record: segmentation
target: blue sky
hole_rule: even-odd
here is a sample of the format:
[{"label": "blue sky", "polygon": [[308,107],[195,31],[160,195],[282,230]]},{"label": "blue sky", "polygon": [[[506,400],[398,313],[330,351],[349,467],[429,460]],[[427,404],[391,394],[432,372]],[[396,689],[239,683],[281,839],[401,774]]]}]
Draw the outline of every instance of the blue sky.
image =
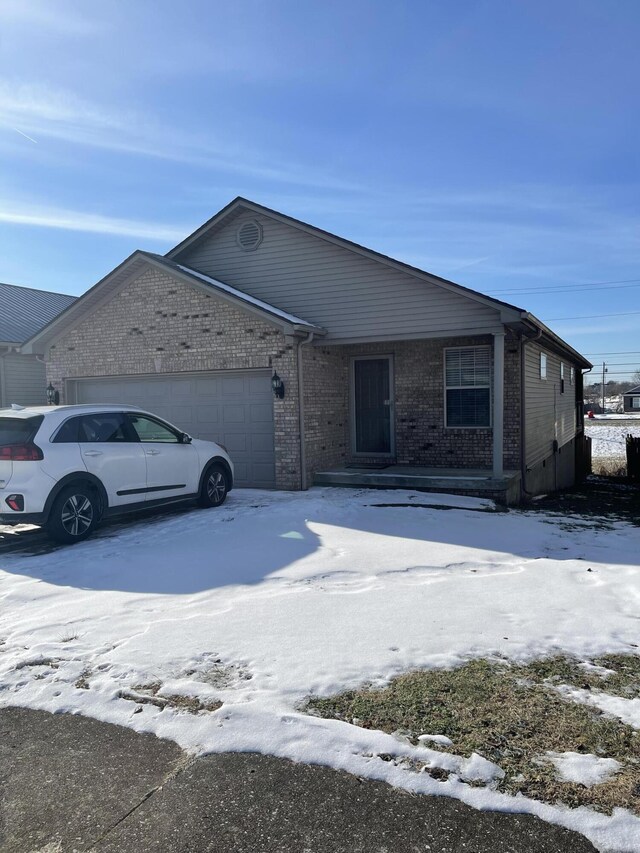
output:
[{"label": "blue sky", "polygon": [[164,252],[240,194],[433,272],[529,309],[594,361],[608,360],[612,378],[640,366],[640,58],[640,4],[635,0],[482,0],[342,1],[117,0],[1,0],[0,9],[0,281],[80,294],[137,248]]}]

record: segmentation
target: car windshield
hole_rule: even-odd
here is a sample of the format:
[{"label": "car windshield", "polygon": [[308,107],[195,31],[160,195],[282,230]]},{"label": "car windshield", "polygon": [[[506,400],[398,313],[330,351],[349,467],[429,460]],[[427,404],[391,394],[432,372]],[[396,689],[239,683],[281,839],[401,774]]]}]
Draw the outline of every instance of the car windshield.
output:
[{"label": "car windshield", "polygon": [[0,446],[22,444],[31,440],[43,419],[42,416],[28,418],[22,418],[0,417]]}]

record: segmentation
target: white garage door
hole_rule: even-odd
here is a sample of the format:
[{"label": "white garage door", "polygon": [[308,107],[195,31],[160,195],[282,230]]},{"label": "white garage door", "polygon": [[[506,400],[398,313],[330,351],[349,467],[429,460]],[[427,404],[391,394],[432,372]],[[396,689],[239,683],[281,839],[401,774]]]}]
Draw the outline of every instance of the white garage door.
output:
[{"label": "white garage door", "polygon": [[193,375],[169,375],[154,377],[110,377],[74,381],[77,403],[108,403],[138,406],[160,416],[196,438],[218,441],[226,446],[235,466],[235,485],[239,487],[275,488],[274,434],[273,419],[273,395],[268,372],[228,372]]}]

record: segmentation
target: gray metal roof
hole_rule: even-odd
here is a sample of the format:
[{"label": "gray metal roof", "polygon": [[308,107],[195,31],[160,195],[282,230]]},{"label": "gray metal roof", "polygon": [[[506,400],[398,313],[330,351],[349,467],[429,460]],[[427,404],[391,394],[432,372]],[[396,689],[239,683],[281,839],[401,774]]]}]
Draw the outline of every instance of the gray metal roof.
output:
[{"label": "gray metal roof", "polygon": [[623,396],[635,395],[640,394],[640,385],[637,386],[631,389],[626,392],[624,392]]},{"label": "gray metal roof", "polygon": [[21,343],[29,339],[71,304],[78,297],[12,285],[0,282],[0,341],[10,343]]}]

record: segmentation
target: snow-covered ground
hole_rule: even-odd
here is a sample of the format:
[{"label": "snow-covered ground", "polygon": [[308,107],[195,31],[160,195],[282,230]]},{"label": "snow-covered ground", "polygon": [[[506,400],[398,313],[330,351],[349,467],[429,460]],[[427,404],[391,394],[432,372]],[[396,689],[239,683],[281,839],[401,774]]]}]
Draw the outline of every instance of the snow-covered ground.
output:
[{"label": "snow-covered ground", "polygon": [[636,418],[634,422],[619,425],[620,418],[610,415],[592,419],[585,419],[585,434],[592,439],[592,460],[614,458],[619,458],[622,464],[626,464],[626,456],[625,439],[628,434],[640,437],[640,419]]},{"label": "snow-covered ground", "polygon": [[[328,765],[419,792],[452,795],[480,808],[530,812],[585,833],[600,850],[637,851],[640,847],[640,820],[619,809],[611,817],[585,809],[570,810],[496,792],[500,769],[479,756],[460,757],[437,750],[438,741],[423,738],[420,746],[343,722],[307,716],[297,709],[308,694],[327,694],[367,682],[380,683],[413,667],[443,667],[477,656],[503,655],[516,660],[562,651],[586,657],[607,651],[630,652],[637,648],[640,605],[640,529],[621,522],[603,531],[573,518],[569,529],[557,518],[539,513],[486,513],[487,500],[452,499],[461,509],[432,509],[375,504],[449,503],[448,499],[413,492],[315,489],[303,494],[236,491],[219,510],[197,511],[107,531],[79,545],[28,556],[22,553],[0,555],[0,704],[81,713],[172,739],[193,752],[249,750]],[[454,771],[446,783],[378,756],[385,753],[431,763]],[[166,696],[194,696],[204,703],[222,700],[220,710],[193,714],[161,703]],[[557,758],[558,767],[593,783],[594,769],[568,755]],[[632,703],[619,698],[607,709],[640,727],[640,714]],[[484,788],[465,784],[464,780],[484,779]],[[134,702],[131,697],[154,698],[158,704]]]}]

